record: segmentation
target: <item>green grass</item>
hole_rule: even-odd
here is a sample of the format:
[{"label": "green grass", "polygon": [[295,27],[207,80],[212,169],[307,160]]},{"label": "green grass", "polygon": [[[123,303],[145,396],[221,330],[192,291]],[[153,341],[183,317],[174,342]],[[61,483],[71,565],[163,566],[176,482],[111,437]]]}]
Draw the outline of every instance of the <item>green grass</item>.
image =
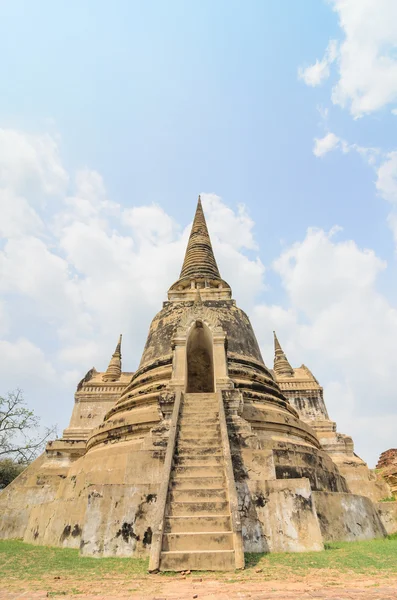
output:
[{"label": "green grass", "polygon": [[293,553],[279,553],[263,555],[246,553],[246,568],[261,568],[263,572],[274,576],[278,570],[282,571],[281,567],[291,573],[302,575],[311,570],[329,569],[341,572],[351,572],[357,574],[397,574],[397,533],[384,539],[379,539],[357,542],[337,542],[326,544],[325,552]]},{"label": "green grass", "polygon": [[[80,557],[77,550],[45,547],[26,544],[16,540],[2,540],[0,544],[0,580],[12,582],[32,580],[33,581],[64,579],[73,580],[77,583],[87,581],[133,580],[147,577],[148,560],[144,559]],[[240,579],[251,578],[281,579],[289,575],[303,576],[310,572],[321,570],[358,574],[377,575],[397,574],[397,534],[384,539],[359,542],[344,542],[327,544],[325,552],[258,554],[246,553],[246,570],[235,575]],[[233,577],[231,573],[207,574],[212,577]]]},{"label": "green grass", "polygon": [[110,576],[145,576],[148,568],[148,559],[110,558],[95,558],[79,556],[78,549],[56,548],[26,544],[18,540],[0,540],[0,580],[9,579],[41,579],[44,575],[54,577],[68,575],[73,575],[75,579],[79,580]]}]

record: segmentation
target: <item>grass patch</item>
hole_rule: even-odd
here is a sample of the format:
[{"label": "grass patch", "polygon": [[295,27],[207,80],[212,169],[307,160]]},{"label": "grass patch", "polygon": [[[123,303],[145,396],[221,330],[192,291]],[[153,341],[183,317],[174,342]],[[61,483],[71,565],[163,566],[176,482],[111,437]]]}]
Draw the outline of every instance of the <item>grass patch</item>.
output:
[{"label": "grass patch", "polygon": [[0,580],[11,579],[27,580],[28,579],[39,580],[46,576],[54,577],[71,576],[77,580],[87,580],[118,576],[145,576],[148,568],[148,559],[110,558],[101,558],[81,557],[78,550],[72,549],[41,546],[26,544],[18,540],[0,540]]},{"label": "grass patch", "polygon": [[[79,556],[78,550],[46,547],[26,544],[17,540],[1,540],[0,545],[0,580],[12,584],[31,581],[33,586],[35,582],[52,581],[55,585],[57,580],[61,580],[71,587],[68,592],[79,594],[79,586],[84,582],[102,582],[102,584],[122,581],[126,584],[148,577],[148,559],[131,558],[92,558]],[[327,543],[325,552],[258,554],[246,553],[246,570],[234,574],[229,573],[201,573],[202,576],[233,581],[257,578],[281,580],[292,575],[299,576],[316,573],[346,573],[384,576],[397,574],[397,534],[387,538],[360,542]],[[58,588],[49,594],[61,596],[63,592]],[[176,574],[164,573],[163,576],[172,576]]]},{"label": "grass patch", "polygon": [[330,570],[360,574],[397,574],[397,534],[385,538],[358,542],[336,542],[325,544],[325,552],[258,554],[245,554],[247,568],[261,568],[263,572],[275,575],[280,568],[284,568],[290,573],[301,575],[313,570]]}]

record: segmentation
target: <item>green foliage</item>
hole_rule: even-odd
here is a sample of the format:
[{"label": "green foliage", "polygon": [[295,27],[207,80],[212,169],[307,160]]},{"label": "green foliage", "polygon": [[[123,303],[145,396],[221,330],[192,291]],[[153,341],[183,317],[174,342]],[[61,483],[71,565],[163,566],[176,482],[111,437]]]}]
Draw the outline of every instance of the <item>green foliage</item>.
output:
[{"label": "green foliage", "polygon": [[42,450],[45,443],[51,435],[56,434],[56,427],[46,428],[41,434],[39,431],[39,419],[26,405],[21,390],[10,392],[4,397],[0,396],[0,459],[11,458],[16,462],[22,464],[28,464],[37,457]]},{"label": "green foliage", "polygon": [[14,461],[8,458],[0,460],[0,490],[7,486],[10,483],[26,468],[26,465],[21,464]]},{"label": "green foliage", "polygon": [[381,499],[380,502],[393,502],[397,501],[397,499],[393,494],[392,496]]}]

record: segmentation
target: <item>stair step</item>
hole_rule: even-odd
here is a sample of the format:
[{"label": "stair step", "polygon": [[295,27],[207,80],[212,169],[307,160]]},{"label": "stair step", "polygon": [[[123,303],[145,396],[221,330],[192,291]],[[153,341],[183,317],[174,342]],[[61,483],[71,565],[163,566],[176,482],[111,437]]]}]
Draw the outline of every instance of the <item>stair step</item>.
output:
[{"label": "stair step", "polygon": [[220,438],[216,437],[209,437],[199,438],[201,437],[192,438],[178,437],[178,447],[185,446],[197,446],[204,447],[206,446],[211,447],[216,446],[220,446],[221,442]]},{"label": "stair step", "polygon": [[220,429],[218,424],[207,424],[204,429],[199,427],[188,424],[181,421],[179,427],[178,436],[190,434],[192,438],[197,436],[204,437],[213,437],[220,436]]},{"label": "stair step", "polygon": [[217,401],[209,400],[199,401],[201,402],[193,401],[186,401],[182,404],[182,408],[193,408],[197,409],[210,408],[214,408],[218,409],[219,408],[218,403]]},{"label": "stair step", "polygon": [[186,445],[186,447],[183,443],[180,447],[178,444],[178,456],[188,456],[195,455],[197,456],[219,454],[221,450],[220,445],[216,446],[208,446],[202,447],[198,446]]},{"label": "stair step", "polygon": [[208,395],[201,395],[197,397],[193,397],[187,396],[185,394],[183,404],[189,404],[189,403],[193,404],[200,405],[203,403],[209,403],[211,402],[216,404],[218,403],[218,399],[216,397]]},{"label": "stair step", "polygon": [[220,429],[218,424],[214,424],[206,425],[204,433],[201,428],[193,427],[185,423],[181,423],[179,427],[179,432],[178,437],[194,437],[198,435],[201,437],[205,435],[211,437],[220,436]]},{"label": "stair step", "polygon": [[197,415],[201,417],[205,415],[207,417],[216,417],[219,415],[219,411],[216,406],[210,407],[211,406],[206,407],[192,406],[183,406],[181,412],[181,418],[189,417],[193,415]]},{"label": "stair step", "polygon": [[223,456],[221,452],[208,456],[174,456],[174,462],[175,466],[196,466],[200,465],[214,466],[223,465]]},{"label": "stair step", "polygon": [[201,532],[197,533],[166,533],[163,537],[162,551],[195,551],[200,550],[204,551],[211,550],[233,550],[233,536],[232,532]]},{"label": "stair step", "polygon": [[226,484],[225,477],[185,477],[187,476],[182,477],[179,475],[174,475],[171,481],[171,486],[172,490],[189,489],[214,489],[225,488]]},{"label": "stair step", "polygon": [[219,410],[219,406],[217,401],[215,402],[212,400],[206,400],[203,402],[184,402],[182,405],[182,410],[188,409],[191,410],[199,410],[203,412],[208,409],[209,410]]},{"label": "stair step", "polygon": [[226,490],[221,488],[203,488],[197,489],[191,488],[189,489],[173,489],[169,494],[169,500],[172,502],[190,502],[199,501],[197,502],[208,501],[215,502],[222,501],[226,501],[227,497]]},{"label": "stair step", "polygon": [[215,551],[173,552],[162,552],[160,566],[160,571],[205,570],[235,570],[235,558],[233,550],[221,550]]},{"label": "stair step", "polygon": [[184,395],[185,399],[190,399],[200,397],[209,397],[214,398],[216,397],[216,393],[214,392],[186,392]]},{"label": "stair step", "polygon": [[160,561],[160,570],[178,571],[191,569],[196,570],[235,570],[234,542],[226,482],[223,450],[220,430],[218,396],[214,393],[196,394],[191,393],[184,396],[179,419],[177,437],[169,486]]},{"label": "stair step", "polygon": [[184,443],[188,440],[192,440],[196,443],[198,440],[202,445],[206,443],[210,445],[215,445],[219,442],[221,442],[221,436],[220,432],[215,431],[211,431],[201,436],[196,432],[191,429],[187,429],[189,430],[184,430],[180,431],[178,438],[178,443]]},{"label": "stair step", "polygon": [[191,532],[217,532],[221,531],[226,532],[231,531],[231,520],[230,515],[219,515],[215,516],[211,515],[193,516],[170,516],[165,519],[164,531],[167,533],[175,533],[182,532],[186,533]]},{"label": "stair step", "polygon": [[218,414],[214,416],[205,414],[197,413],[191,413],[193,414],[183,416],[183,421],[181,417],[180,424],[183,426],[196,427],[200,427],[202,431],[207,425],[218,425],[219,421]]},{"label": "stair step", "polygon": [[197,516],[202,515],[223,515],[229,511],[229,503],[226,501],[209,501],[177,502],[173,501],[168,506],[167,516],[184,516],[193,515]]},{"label": "stair step", "polygon": [[223,465],[206,465],[208,464],[200,465],[199,463],[193,466],[189,465],[179,466],[174,467],[173,472],[177,475],[185,476],[190,477],[218,477],[224,475],[224,469]]}]

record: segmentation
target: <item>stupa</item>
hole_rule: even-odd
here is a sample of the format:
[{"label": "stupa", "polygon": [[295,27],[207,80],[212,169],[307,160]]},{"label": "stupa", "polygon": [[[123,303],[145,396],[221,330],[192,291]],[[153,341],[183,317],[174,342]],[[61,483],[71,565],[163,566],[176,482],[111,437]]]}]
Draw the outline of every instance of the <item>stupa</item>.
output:
[{"label": "stupa", "polygon": [[[121,362],[121,336],[106,373],[91,369],[78,386],[71,420],[61,439],[48,443],[46,451],[0,494],[0,538],[19,537],[30,543],[78,548],[83,556],[150,556],[150,570],[231,569],[244,567],[244,552],[269,552],[323,550],[325,541],[336,539],[364,539],[387,534],[377,502],[385,492],[373,478],[364,462],[354,456],[351,438],[336,433],[336,426],[328,417],[320,386],[306,367],[292,369],[276,338],[274,371],[265,366],[250,320],[232,298],[231,287],[222,279],[216,262],[199,198],[180,278],[169,288],[168,299],[152,321],[140,364],[135,372],[123,372]],[[358,479],[366,485],[356,485]]]}]

